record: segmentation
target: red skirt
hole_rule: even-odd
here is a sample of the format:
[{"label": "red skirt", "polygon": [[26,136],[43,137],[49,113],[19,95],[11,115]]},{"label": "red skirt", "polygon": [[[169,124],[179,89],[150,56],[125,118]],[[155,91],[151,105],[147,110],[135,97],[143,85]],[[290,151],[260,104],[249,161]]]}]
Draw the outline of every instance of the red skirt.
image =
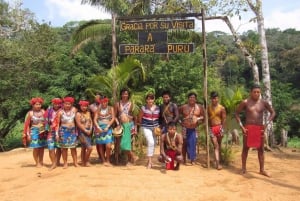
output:
[{"label": "red skirt", "polygon": [[176,155],[176,151],[172,150],[167,150],[166,153],[166,155],[170,157],[171,158],[171,162],[166,163],[166,170],[174,170],[174,162]]},{"label": "red skirt", "polygon": [[259,125],[246,125],[245,127],[247,130],[247,147],[252,147],[257,148],[261,147],[262,139],[264,136],[264,127]]}]

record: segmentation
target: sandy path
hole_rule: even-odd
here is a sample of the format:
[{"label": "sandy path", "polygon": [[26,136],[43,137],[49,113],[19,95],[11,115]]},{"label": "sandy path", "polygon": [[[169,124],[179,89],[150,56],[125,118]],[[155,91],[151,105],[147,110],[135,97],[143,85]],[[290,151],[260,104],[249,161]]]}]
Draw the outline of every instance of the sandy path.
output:
[{"label": "sandy path", "polygon": [[[75,201],[80,200],[88,201],[90,200],[113,201],[126,200],[135,201],[146,200],[153,201],[157,200],[164,201],[189,200],[193,201],[202,200],[232,201],[239,200],[282,201],[295,201],[300,199],[300,151],[292,152],[292,149],[284,149],[283,152],[278,151],[266,153],[266,170],[272,174],[272,178],[268,178],[258,174],[258,164],[256,151],[250,151],[247,165],[248,167],[248,173],[243,176],[239,174],[240,170],[240,147],[235,147],[236,153],[234,162],[229,166],[220,171],[204,168],[200,162],[193,166],[181,166],[180,171],[165,171],[160,163],[156,163],[153,169],[147,170],[145,166],[146,162],[140,158],[136,166],[127,167],[123,166],[106,167],[96,162],[96,152],[94,148],[92,155],[94,162],[92,167],[80,167],[76,168],[70,165],[66,170],[59,167],[52,171],[48,171],[47,167],[38,168],[34,167],[33,162],[32,153],[30,149],[19,149],[0,154],[0,197],[2,201],[35,200]],[[50,163],[47,150],[45,153],[45,162],[46,166],[50,166]],[[205,155],[204,151],[200,151],[200,156],[203,162]],[[71,156],[69,160],[71,163]]]}]

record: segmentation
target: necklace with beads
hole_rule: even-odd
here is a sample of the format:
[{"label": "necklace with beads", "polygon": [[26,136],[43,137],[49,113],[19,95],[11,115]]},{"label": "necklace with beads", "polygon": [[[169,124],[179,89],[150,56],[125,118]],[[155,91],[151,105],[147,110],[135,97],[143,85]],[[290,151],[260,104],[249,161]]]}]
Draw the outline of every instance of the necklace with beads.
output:
[{"label": "necklace with beads", "polygon": [[176,150],[176,146],[175,141],[177,133],[176,131],[174,135],[171,139],[168,132],[167,133],[167,140],[170,148],[174,150]]}]

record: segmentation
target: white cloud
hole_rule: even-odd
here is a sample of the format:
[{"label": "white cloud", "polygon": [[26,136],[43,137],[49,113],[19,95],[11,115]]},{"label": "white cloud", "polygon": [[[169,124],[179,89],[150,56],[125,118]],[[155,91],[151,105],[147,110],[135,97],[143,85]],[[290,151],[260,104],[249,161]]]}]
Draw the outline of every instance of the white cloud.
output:
[{"label": "white cloud", "polygon": [[82,5],[80,0],[45,0],[46,7],[48,8],[48,18],[49,20],[53,20],[56,18],[63,18],[65,22],[68,21],[84,20],[99,19],[107,19],[112,18],[110,14],[105,12],[104,9],[99,8],[90,6],[86,4]]},{"label": "white cloud", "polygon": [[[291,28],[293,28],[297,30],[300,30],[300,25],[299,21],[300,17],[300,8],[296,8],[298,9],[290,10],[292,9],[286,10],[287,9],[279,10],[273,10],[268,13],[267,11],[263,11],[265,28],[277,28],[283,31],[283,30]],[[234,17],[230,19],[231,22],[234,28],[238,33],[242,33],[249,30],[253,30],[256,31],[257,29],[257,24],[254,22],[249,22],[252,17],[253,19],[254,15],[254,14],[250,12],[246,13],[248,14],[243,15],[241,20],[238,19],[238,17]],[[227,25],[221,20],[209,20],[211,21],[206,21],[206,30],[207,32],[214,31],[221,31],[226,33],[230,33],[230,31]],[[201,32],[200,28],[199,29]]]},{"label": "white cloud", "polygon": [[298,9],[288,11],[288,12],[278,10],[274,10],[266,17],[265,18],[265,26],[269,28],[279,28],[280,30],[284,30],[289,28],[293,28],[297,30],[300,30],[300,26],[299,22],[300,16],[300,8],[296,8]]}]

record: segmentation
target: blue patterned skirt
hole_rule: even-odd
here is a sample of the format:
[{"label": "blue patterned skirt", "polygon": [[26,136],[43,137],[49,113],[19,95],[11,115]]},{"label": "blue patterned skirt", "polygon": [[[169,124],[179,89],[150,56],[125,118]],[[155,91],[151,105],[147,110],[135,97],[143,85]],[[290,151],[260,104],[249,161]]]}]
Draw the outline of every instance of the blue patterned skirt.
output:
[{"label": "blue patterned skirt", "polygon": [[[110,127],[107,132],[104,132],[98,133],[96,130],[95,135],[95,143],[98,144],[108,144],[113,142],[114,140],[112,133],[112,129]],[[99,127],[102,129],[106,128],[107,124],[99,123]]]},{"label": "blue patterned skirt", "polygon": [[47,143],[47,138],[46,134],[44,130],[42,131],[39,130],[41,129],[37,127],[33,127],[31,128],[30,137],[31,135],[31,140],[29,146],[31,148],[37,148],[46,147]]},{"label": "blue patterned skirt", "polygon": [[61,126],[59,130],[59,134],[60,138],[58,145],[58,147],[63,148],[76,148],[76,147],[78,144],[77,135],[75,127],[71,127],[71,128],[63,126]]}]

